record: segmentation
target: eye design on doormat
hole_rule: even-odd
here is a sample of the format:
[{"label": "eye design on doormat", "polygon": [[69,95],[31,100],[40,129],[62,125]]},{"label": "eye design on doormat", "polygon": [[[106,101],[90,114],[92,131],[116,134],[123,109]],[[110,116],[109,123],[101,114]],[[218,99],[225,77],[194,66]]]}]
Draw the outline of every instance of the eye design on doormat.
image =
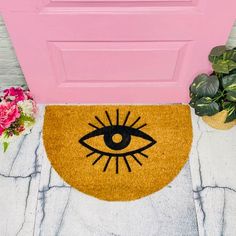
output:
[{"label": "eye design on doormat", "polygon": [[[98,116],[94,116],[96,120],[102,127],[89,123],[89,125],[95,129],[95,130],[87,134],[80,139],[79,143],[90,150],[91,152],[87,154],[87,157],[98,154],[99,156],[93,161],[92,166],[99,162],[105,156],[107,160],[103,169],[103,173],[107,170],[112,158],[115,158],[116,173],[119,174],[119,161],[123,161],[126,166],[128,171],[131,172],[131,167],[129,162],[129,158],[133,159],[141,166],[143,165],[138,158],[138,155],[148,158],[144,151],[154,145],[156,142],[153,138],[140,130],[148,124],[137,125],[141,117],[136,118],[130,125],[126,125],[130,116],[130,110],[126,115],[123,122],[121,122],[119,112],[119,109],[116,110],[116,119],[114,123],[106,110],[105,112],[107,121],[110,123],[107,126]],[[140,144],[141,141],[142,145],[137,148],[137,144]],[[143,146],[144,141],[147,143]]]}]

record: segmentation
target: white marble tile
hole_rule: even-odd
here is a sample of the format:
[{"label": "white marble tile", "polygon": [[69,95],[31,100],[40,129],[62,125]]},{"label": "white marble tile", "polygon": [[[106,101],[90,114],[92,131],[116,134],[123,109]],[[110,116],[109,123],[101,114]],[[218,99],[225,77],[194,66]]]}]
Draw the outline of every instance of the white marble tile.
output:
[{"label": "white marble tile", "polygon": [[94,235],[98,236],[115,235],[129,236],[170,235],[198,235],[195,209],[193,201],[193,197],[189,164],[187,163],[177,178],[164,189],[149,196],[135,201],[125,202],[109,202],[100,200],[82,193],[70,187],[64,183],[51,166],[47,158],[45,158],[43,163],[36,218],[35,235],[51,236],[54,235],[80,235],[87,236]]},{"label": "white marble tile", "polygon": [[40,175],[41,163],[43,147],[41,140],[41,133],[43,118],[43,107],[40,107],[40,113],[41,115],[33,129],[31,134],[27,135],[12,143],[7,152],[4,154],[1,146],[0,151],[0,235],[12,236],[15,235],[20,235],[24,236],[33,235],[35,217],[35,213]]},{"label": "white marble tile", "polygon": [[235,191],[231,191],[227,189],[224,189],[225,193],[224,198],[224,206],[222,228],[222,232],[223,230],[225,236],[236,235],[236,223],[235,225],[236,219],[236,193]]},{"label": "white marble tile", "polygon": [[212,235],[216,236],[225,235],[233,236],[236,235],[234,220],[236,221],[236,171],[236,127],[226,131],[222,131],[213,129],[206,124],[198,117],[193,114],[192,115],[194,134],[194,141],[190,158],[191,172],[192,174],[194,195],[198,221],[199,235]]},{"label": "white marble tile", "polygon": [[[130,202],[105,202],[81,193],[65,184],[58,175],[51,167],[40,139],[42,123],[42,117],[29,136],[23,137],[12,145],[7,153],[3,155],[0,149],[0,235],[12,236],[19,235],[25,236],[38,235],[44,236],[59,235],[79,235],[86,236],[127,235],[131,236],[142,235],[198,235],[196,228],[195,212],[192,202],[191,182],[188,163],[179,176],[166,188],[156,193],[142,199]],[[199,236],[216,236],[221,235],[232,236],[236,235],[236,141],[236,127],[227,131],[220,131],[210,128],[197,117],[192,114],[194,137],[190,158],[190,163],[192,179],[192,185],[197,215]],[[43,159],[42,169],[40,177],[41,159]]]}]

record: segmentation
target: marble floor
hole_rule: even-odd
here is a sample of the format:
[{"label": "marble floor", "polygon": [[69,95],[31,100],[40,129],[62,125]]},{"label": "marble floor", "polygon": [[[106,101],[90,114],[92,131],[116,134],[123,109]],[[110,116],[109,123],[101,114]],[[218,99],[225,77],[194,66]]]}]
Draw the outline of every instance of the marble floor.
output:
[{"label": "marble floor", "polygon": [[134,236],[159,235],[157,236],[202,235],[217,236],[223,235],[236,236],[236,127],[228,131],[219,131],[212,129],[205,124],[196,116],[192,113],[192,118],[194,137],[189,161],[178,176],[167,188],[140,200],[126,203],[113,202],[109,203],[88,196],[72,188],[63,181],[52,168],[46,156],[41,137],[44,106],[40,105],[40,116],[31,134],[21,138],[16,142],[12,144],[5,155],[0,149],[0,236],[11,236],[15,235],[28,236],[34,235],[49,236],[57,235],[70,236],[78,235],[85,236],[106,236],[111,235]]}]

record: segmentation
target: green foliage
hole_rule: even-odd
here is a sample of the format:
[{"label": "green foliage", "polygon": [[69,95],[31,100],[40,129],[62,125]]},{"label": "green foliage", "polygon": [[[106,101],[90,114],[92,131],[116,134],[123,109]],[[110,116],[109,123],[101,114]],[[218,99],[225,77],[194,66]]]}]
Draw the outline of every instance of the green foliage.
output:
[{"label": "green foliage", "polygon": [[236,102],[236,91],[230,91],[226,93],[226,98],[227,100],[232,102]]},{"label": "green foliage", "polygon": [[22,122],[34,122],[35,121],[34,118],[33,118],[29,116],[27,116],[23,114],[21,114],[20,121],[20,122],[24,123]]},{"label": "green foliage", "polygon": [[235,69],[236,69],[236,49],[229,50],[223,45],[215,47],[211,50],[211,51],[208,58],[209,58],[209,60],[212,64],[212,66],[213,70],[217,73],[223,74],[227,74],[231,71]]},{"label": "green foliage", "polygon": [[[3,140],[7,140],[9,138],[13,135],[19,136],[21,131],[20,132],[17,128],[21,126],[22,124],[24,127],[25,123],[27,123],[28,122],[32,124],[35,123],[35,118],[29,117],[31,116],[26,116],[26,115],[21,113],[21,114],[20,118],[16,119],[16,121],[11,124],[9,128],[4,131],[2,135],[3,135]],[[8,148],[9,144],[9,143],[5,141],[2,142],[3,150],[5,153]]]},{"label": "green foliage", "polygon": [[193,81],[189,88],[190,92],[190,99],[189,105],[195,109],[195,113],[200,116],[211,116],[223,110],[227,110],[228,112],[227,118],[225,122],[233,121],[236,117],[236,48],[232,49],[228,49],[223,45],[212,48],[208,58],[212,65],[213,71],[211,75],[203,74],[199,74]]},{"label": "green foliage", "polygon": [[202,116],[206,115],[209,116],[213,115],[219,112],[219,106],[212,98],[208,97],[203,97],[196,101],[195,106],[195,111],[197,115]]},{"label": "green foliage", "polygon": [[199,98],[204,97],[214,97],[216,94],[219,88],[219,81],[216,75],[209,76],[206,74],[199,74],[194,80],[190,87],[190,92],[195,95]]},{"label": "green foliage", "polygon": [[226,51],[227,50],[225,45],[221,45],[217,46],[211,49],[209,56],[209,60],[212,62],[213,62],[215,58],[222,56]]},{"label": "green foliage", "polygon": [[220,73],[227,74],[231,71],[235,69],[236,69],[236,62],[235,62],[231,60],[226,60],[220,59],[218,60],[214,63],[212,63],[213,70],[217,73]]},{"label": "green foliage", "polygon": [[236,74],[233,74],[226,76],[222,78],[222,84],[223,88],[227,91],[236,91]]},{"label": "green foliage", "polygon": [[9,143],[7,142],[3,142],[3,149],[4,153],[5,153],[9,145]]}]

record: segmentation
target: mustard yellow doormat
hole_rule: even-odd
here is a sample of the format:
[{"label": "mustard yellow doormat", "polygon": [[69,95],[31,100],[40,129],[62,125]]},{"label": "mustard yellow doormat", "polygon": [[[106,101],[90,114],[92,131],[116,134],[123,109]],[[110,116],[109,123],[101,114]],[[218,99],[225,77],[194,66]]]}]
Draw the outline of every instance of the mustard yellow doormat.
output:
[{"label": "mustard yellow doormat", "polygon": [[43,132],[43,137],[47,155],[50,160],[53,167],[66,182],[80,191],[103,200],[116,201],[123,201],[134,200],[148,195],[161,189],[173,180],[178,174],[188,159],[192,141],[192,130],[189,106],[181,105],[139,106],[112,105],[92,106],[57,106],[47,106],[46,108]]}]

